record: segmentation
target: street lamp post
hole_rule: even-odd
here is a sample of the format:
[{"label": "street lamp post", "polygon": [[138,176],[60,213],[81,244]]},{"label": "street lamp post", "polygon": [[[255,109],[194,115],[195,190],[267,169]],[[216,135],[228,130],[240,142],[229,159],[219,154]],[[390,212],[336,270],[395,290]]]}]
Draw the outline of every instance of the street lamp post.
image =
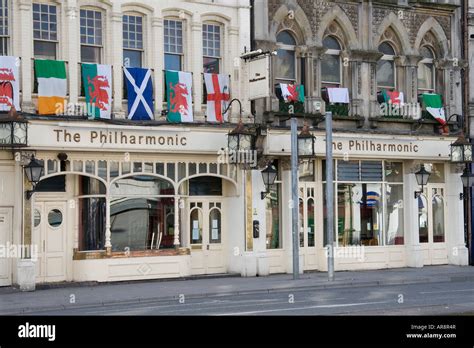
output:
[{"label": "street lamp post", "polygon": [[326,234],[327,240],[328,278],[329,282],[334,280],[334,195],[333,172],[332,125],[332,112],[326,112],[325,119],[326,143],[326,199],[327,221],[326,225],[327,227]]}]

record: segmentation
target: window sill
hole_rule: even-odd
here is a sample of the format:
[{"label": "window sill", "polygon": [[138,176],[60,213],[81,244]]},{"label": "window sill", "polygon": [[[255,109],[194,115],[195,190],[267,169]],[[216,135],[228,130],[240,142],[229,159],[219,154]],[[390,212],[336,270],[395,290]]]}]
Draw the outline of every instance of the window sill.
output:
[{"label": "window sill", "polygon": [[149,250],[124,252],[112,252],[110,256],[108,256],[105,250],[93,251],[74,251],[73,260],[105,259],[116,258],[127,258],[144,257],[167,256],[190,255],[190,248],[182,248],[175,249],[171,249]]}]

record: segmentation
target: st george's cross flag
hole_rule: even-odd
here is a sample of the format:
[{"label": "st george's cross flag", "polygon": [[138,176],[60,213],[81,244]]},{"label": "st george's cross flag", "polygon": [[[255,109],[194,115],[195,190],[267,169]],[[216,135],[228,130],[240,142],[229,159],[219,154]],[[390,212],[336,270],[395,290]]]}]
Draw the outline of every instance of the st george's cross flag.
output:
[{"label": "st george's cross flag", "polygon": [[128,102],[128,118],[132,120],[149,120],[153,119],[154,108],[153,103],[153,86],[151,77],[152,73],[151,69],[137,68],[124,68],[124,74],[126,79]]},{"label": "st george's cross flag", "polygon": [[83,84],[85,92],[88,114],[92,118],[103,118],[110,119],[111,117],[112,101],[112,73],[110,65],[92,64],[82,64],[82,70]]},{"label": "st george's cross flag", "polygon": [[228,75],[222,74],[216,74],[204,73],[204,77],[207,94],[207,122],[217,122],[221,123],[225,121],[226,122],[228,118],[228,113],[224,114],[223,113],[228,106],[230,98],[230,79]]},{"label": "st george's cross flag", "polygon": [[165,70],[165,76],[167,95],[167,99],[168,113],[167,118],[169,122],[177,123],[182,122],[193,122],[192,95],[192,74],[188,72]]},{"label": "st george's cross flag", "polygon": [[0,111],[9,111],[13,105],[17,111],[20,111],[19,84],[19,72],[20,60],[18,57],[4,56],[0,56]]}]

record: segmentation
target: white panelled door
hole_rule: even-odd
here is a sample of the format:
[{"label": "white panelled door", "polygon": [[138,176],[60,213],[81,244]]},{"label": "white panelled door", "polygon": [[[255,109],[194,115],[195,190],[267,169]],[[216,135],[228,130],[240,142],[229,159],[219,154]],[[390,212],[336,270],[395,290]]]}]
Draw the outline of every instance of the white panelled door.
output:
[{"label": "white panelled door", "polygon": [[10,243],[12,243],[12,208],[0,208],[0,246],[3,250],[5,255],[0,255],[0,286],[7,286],[11,285],[12,279],[11,280],[12,268],[11,270],[12,260],[11,255],[8,255],[8,251]]}]

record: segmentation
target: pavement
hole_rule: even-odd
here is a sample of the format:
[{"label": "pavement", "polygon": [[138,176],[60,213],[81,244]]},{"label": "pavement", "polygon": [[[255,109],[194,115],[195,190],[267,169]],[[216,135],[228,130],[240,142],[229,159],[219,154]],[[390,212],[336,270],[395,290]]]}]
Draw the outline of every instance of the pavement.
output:
[{"label": "pavement", "polygon": [[62,283],[41,287],[33,292],[23,292],[11,287],[0,288],[0,315],[17,315],[33,313],[41,311],[52,311],[76,308],[84,308],[128,303],[132,305],[184,299],[197,299],[209,297],[260,294],[271,294],[292,291],[299,291],[379,286],[418,284],[427,284],[427,290],[432,285],[439,283],[461,283],[474,281],[474,267],[445,265],[441,266],[427,266],[423,268],[408,268],[345,272],[335,272],[335,281],[329,282],[326,272],[303,273],[298,280],[293,280],[292,274],[286,274],[247,278],[231,275],[225,275],[210,277],[201,277],[188,279],[156,280],[132,282],[100,283]]}]

